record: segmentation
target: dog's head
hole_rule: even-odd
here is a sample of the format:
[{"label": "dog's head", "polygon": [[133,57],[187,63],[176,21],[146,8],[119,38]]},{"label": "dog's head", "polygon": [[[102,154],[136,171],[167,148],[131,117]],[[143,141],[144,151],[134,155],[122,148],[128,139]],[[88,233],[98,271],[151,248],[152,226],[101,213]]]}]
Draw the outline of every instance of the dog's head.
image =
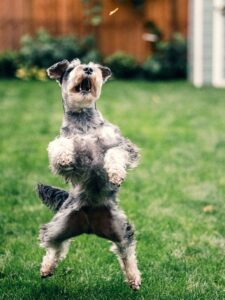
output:
[{"label": "dog's head", "polygon": [[62,91],[62,96],[64,100],[67,110],[74,111],[78,110],[82,108],[92,106],[95,101],[99,98],[101,91],[102,85],[111,75],[111,70],[107,67],[97,64],[91,62],[87,64],[81,64],[80,59],[75,59],[70,62],[66,60],[61,61],[55,64],[46,70],[49,77],[58,81],[61,87]]}]

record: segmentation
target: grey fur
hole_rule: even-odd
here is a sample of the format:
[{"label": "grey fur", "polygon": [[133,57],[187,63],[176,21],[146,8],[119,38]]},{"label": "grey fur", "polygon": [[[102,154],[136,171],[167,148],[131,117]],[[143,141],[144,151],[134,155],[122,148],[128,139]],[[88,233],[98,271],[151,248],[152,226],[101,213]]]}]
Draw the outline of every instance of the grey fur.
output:
[{"label": "grey fur", "polygon": [[[47,249],[47,253],[42,262],[41,275],[45,277],[51,274],[59,261],[69,249],[66,241],[75,236],[84,233],[93,233],[101,237],[106,238],[114,242],[116,251],[129,283],[133,289],[140,289],[140,274],[137,267],[135,252],[134,229],[128,222],[127,218],[117,203],[117,195],[120,185],[125,178],[127,169],[136,166],[139,156],[137,147],[129,140],[123,137],[118,127],[106,121],[95,107],[95,102],[100,95],[102,85],[111,74],[109,68],[91,63],[87,65],[81,65],[78,59],[69,63],[65,60],[56,64],[48,69],[48,75],[61,83],[62,94],[64,107],[64,116],[60,132],[60,136],[50,143],[48,149],[50,164],[53,173],[61,175],[70,185],[69,193],[57,188],[42,185],[38,185],[39,196],[46,205],[57,212],[50,223],[43,225],[40,231],[40,238],[41,246]],[[84,70],[89,69],[88,76]]]}]

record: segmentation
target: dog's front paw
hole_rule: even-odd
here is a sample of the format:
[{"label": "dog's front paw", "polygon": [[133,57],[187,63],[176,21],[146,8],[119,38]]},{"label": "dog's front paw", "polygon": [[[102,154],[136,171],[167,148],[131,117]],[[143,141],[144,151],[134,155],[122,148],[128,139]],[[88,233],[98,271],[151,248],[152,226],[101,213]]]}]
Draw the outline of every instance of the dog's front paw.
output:
[{"label": "dog's front paw", "polygon": [[65,171],[69,171],[73,169],[73,162],[71,154],[68,155],[67,153],[64,153],[60,155],[57,162],[60,169],[64,169]]},{"label": "dog's front paw", "polygon": [[120,186],[124,180],[125,178],[126,172],[122,170],[114,170],[108,173],[110,183],[114,184],[115,185]]},{"label": "dog's front paw", "polygon": [[74,161],[75,153],[74,149],[73,140],[62,137],[60,137],[49,143],[48,150],[49,159],[51,168],[53,172],[57,173],[63,171],[68,171],[72,169]]}]

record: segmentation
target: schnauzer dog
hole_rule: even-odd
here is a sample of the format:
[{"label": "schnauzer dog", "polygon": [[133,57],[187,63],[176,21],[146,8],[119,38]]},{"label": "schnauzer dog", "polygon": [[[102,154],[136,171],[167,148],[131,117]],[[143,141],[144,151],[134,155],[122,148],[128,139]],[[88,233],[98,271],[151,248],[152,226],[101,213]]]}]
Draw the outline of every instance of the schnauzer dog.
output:
[{"label": "schnauzer dog", "polygon": [[113,250],[117,255],[126,279],[132,289],[139,290],[141,283],[141,279],[137,264],[135,250],[134,229],[129,223],[125,214],[118,206],[117,195],[121,184],[125,178],[127,169],[137,166],[139,156],[137,147],[121,135],[120,131],[117,127],[103,119],[102,115],[96,108],[95,102],[99,98],[103,83],[112,75],[109,68],[94,63],[82,64],[76,59],[71,62],[64,60],[53,65],[47,71],[50,78],[57,80],[61,87],[64,110],[64,116],[59,136],[49,143],[48,150],[51,172],[63,176],[70,185],[69,192],[51,186],[38,184],[38,193],[44,204],[56,212],[53,218],[49,223],[42,226],[40,230],[40,245],[46,249],[46,254],[43,258],[40,271],[42,277],[51,276],[59,261],[65,257],[68,251],[70,239],[83,233],[96,235],[109,240],[113,242]]}]

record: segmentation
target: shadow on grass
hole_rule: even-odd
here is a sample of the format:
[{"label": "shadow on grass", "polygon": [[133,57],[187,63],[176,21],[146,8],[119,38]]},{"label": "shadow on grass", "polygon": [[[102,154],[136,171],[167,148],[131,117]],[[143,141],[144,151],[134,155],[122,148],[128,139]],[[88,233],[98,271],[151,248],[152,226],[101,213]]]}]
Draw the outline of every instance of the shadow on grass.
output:
[{"label": "shadow on grass", "polygon": [[49,278],[47,279],[41,279],[38,281],[31,281],[21,282],[16,288],[16,293],[13,286],[9,287],[8,293],[4,295],[4,299],[70,299],[96,299],[100,300],[109,299],[141,299],[141,291],[137,292],[132,291],[123,281],[99,281],[92,285],[85,283],[77,285],[74,281],[74,285],[69,281],[67,286],[67,278],[63,278],[61,282],[57,283],[52,280],[54,278]]}]

